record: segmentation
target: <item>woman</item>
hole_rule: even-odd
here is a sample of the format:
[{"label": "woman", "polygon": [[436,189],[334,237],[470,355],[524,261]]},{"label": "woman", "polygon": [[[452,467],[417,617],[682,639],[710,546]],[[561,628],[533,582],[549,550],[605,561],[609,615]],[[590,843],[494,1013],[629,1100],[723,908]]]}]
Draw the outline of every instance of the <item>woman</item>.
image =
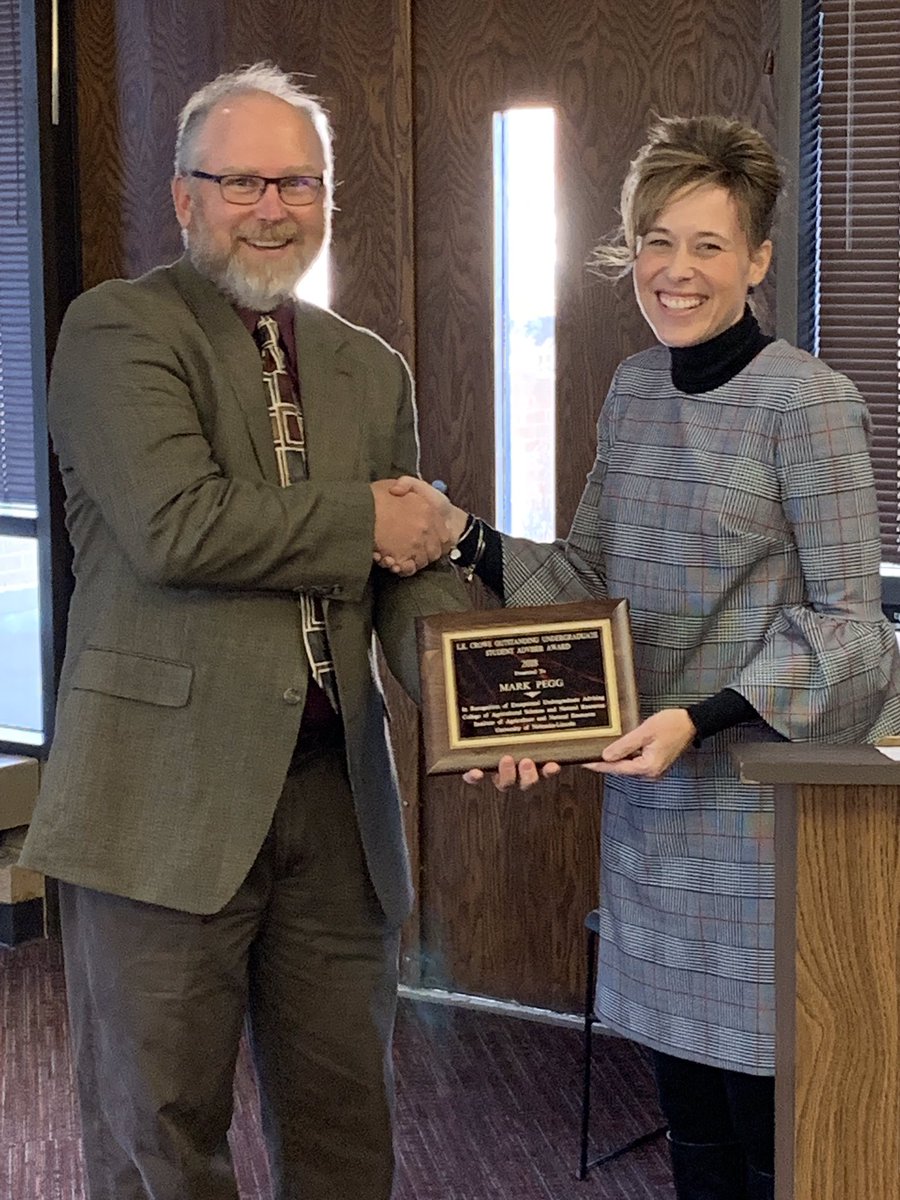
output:
[{"label": "woman", "polygon": [[[511,606],[607,596],[629,599],[643,721],[610,746],[593,769],[604,773],[600,963],[596,1012],[608,1026],[650,1047],[667,1118],[677,1194],[683,1200],[753,1200],[774,1195],[773,789],[739,782],[728,748],[762,738],[858,742],[900,728],[895,632],[881,616],[877,516],[864,403],[850,382],[807,354],[763,335],[747,304],[747,295],[765,277],[771,257],[770,228],[782,179],[771,149],[756,131],[735,121],[704,117],[660,119],[632,165],[623,187],[621,240],[596,252],[602,270],[631,271],[638,304],[662,345],[628,359],[617,372],[599,419],[597,457],[567,539],[545,546],[507,537],[434,495],[450,516],[460,566],[477,572]],[[516,782],[517,764],[507,758],[499,764],[498,787]],[[539,777],[534,763],[522,760],[517,778],[526,787]]]}]

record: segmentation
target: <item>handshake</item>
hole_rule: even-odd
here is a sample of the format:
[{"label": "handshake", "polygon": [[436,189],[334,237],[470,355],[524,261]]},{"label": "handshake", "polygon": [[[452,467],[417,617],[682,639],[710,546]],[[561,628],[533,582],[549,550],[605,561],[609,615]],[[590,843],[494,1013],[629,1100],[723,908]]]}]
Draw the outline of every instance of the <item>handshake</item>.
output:
[{"label": "handshake", "polygon": [[422,480],[411,476],[402,476],[397,479],[379,480],[371,484],[375,504],[374,561],[384,568],[401,575],[411,575],[448,552],[458,542],[466,523],[467,513],[452,504],[447,496]]}]

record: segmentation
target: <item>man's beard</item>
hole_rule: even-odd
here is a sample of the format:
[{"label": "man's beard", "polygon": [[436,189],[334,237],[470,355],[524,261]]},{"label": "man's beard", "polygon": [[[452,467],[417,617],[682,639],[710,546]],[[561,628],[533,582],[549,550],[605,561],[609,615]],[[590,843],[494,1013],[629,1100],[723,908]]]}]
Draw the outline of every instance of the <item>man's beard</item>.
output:
[{"label": "man's beard", "polygon": [[[183,234],[188,256],[198,272],[208,278],[238,306],[259,312],[269,312],[292,297],[297,284],[314,259],[304,241],[304,232],[291,220],[268,222],[249,219],[246,224],[233,232],[231,245],[224,250],[214,243],[203,220],[195,217]],[[287,240],[292,242],[290,257],[269,263],[263,262],[249,266],[239,261],[240,245],[238,238],[248,238],[256,242],[277,245]]]}]

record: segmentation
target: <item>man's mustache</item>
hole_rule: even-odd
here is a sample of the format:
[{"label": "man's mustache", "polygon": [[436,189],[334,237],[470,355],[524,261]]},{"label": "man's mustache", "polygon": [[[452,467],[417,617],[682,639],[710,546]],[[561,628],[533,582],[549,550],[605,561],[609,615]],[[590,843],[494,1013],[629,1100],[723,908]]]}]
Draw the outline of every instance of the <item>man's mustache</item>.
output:
[{"label": "man's mustache", "polygon": [[254,220],[240,226],[236,231],[239,237],[263,243],[278,244],[287,241],[297,240],[299,230],[297,224],[291,220],[282,219],[272,222]]}]

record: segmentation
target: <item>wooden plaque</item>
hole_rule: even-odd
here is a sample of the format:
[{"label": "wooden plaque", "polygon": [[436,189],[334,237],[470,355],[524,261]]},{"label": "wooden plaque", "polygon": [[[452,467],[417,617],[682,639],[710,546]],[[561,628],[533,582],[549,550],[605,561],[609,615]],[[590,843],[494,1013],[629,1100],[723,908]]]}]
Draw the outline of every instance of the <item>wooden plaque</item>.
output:
[{"label": "wooden plaque", "polygon": [[637,725],[639,718],[627,600],[596,600],[557,605],[435,614],[417,620],[426,769],[429,774],[462,772],[472,767],[494,767],[504,753],[543,761],[580,762],[597,760],[605,746]]}]

